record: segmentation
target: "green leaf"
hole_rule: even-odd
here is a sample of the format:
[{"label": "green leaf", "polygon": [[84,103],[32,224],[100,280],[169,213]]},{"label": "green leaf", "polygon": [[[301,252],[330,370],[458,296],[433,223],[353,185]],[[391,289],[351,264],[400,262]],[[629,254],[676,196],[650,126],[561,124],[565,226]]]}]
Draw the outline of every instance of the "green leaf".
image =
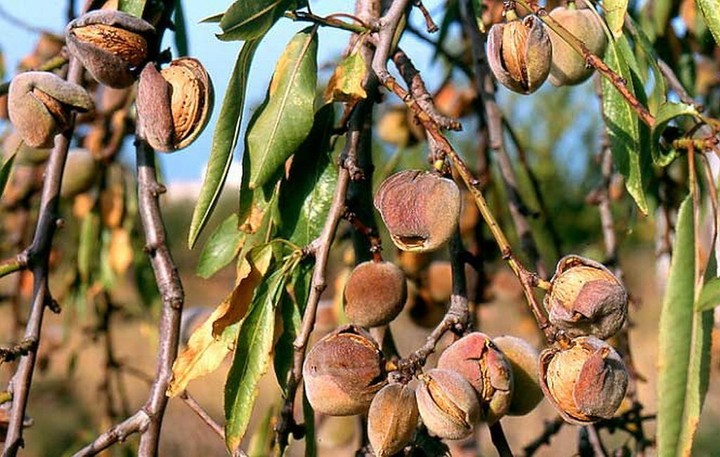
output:
[{"label": "green leaf", "polygon": [[222,19],[225,13],[224,12],[222,13],[217,13],[210,16],[204,18],[199,21],[199,23],[219,23]]},{"label": "green leaf", "polygon": [[628,5],[628,0],[605,0],[603,3],[605,11],[605,15],[608,26],[614,37],[619,38],[623,33],[623,25]]},{"label": "green leaf", "polygon": [[304,261],[292,273],[288,289],[288,293],[284,295],[281,301],[280,317],[282,321],[282,332],[275,345],[273,362],[277,381],[284,393],[286,392],[287,382],[294,358],[294,348],[293,344],[301,327],[302,311],[305,307],[309,293],[309,289],[313,271],[314,261]]},{"label": "green leaf", "polygon": [[0,168],[0,196],[2,196],[4,190],[9,178],[16,155],[16,152],[13,152],[4,162]]},{"label": "green leaf", "polygon": [[679,209],[673,253],[669,276],[660,316],[658,374],[658,425],[657,437],[659,457],[689,456],[700,413],[706,392],[709,375],[709,354],[712,323],[712,311],[694,313],[695,262],[695,246],[693,220],[693,207],[691,197],[687,197]]},{"label": "green leaf", "polygon": [[720,304],[720,278],[715,277],[706,282],[703,287],[699,298],[695,304],[695,310],[699,312],[711,310]]},{"label": "green leaf", "polygon": [[238,0],[229,7],[222,17],[219,24],[224,33],[218,35],[219,40],[228,41],[238,40],[242,41],[255,39],[263,36],[282,15],[284,13],[287,0]]},{"label": "green leaf", "polygon": [[699,114],[694,106],[682,103],[666,102],[660,106],[656,115],[656,122],[652,132],[652,146],[653,160],[655,164],[663,167],[668,165],[674,160],[677,155],[677,151],[673,149],[667,151],[663,151],[660,146],[660,137],[665,129],[671,121],[681,116],[697,116]]},{"label": "green leaf", "polygon": [[696,0],[698,6],[701,12],[703,19],[710,30],[717,45],[720,45],[720,0]]},{"label": "green leaf", "polygon": [[142,18],[143,12],[145,8],[146,0],[119,0],[118,5],[118,10],[122,11],[140,18]]},{"label": "green leaf", "polygon": [[238,219],[237,214],[233,214],[221,223],[207,241],[201,254],[197,268],[197,274],[206,279],[210,277],[228,264],[234,259],[241,247],[246,234],[238,229]]},{"label": "green leaf", "polygon": [[254,298],[252,308],[240,327],[233,362],[227,377],[225,388],[225,409],[226,423],[225,428],[227,448],[232,452],[238,448],[246,432],[257,395],[258,382],[267,371],[271,357],[273,338],[276,306],[283,290],[285,276],[281,270],[276,270],[258,289]]},{"label": "green leaf", "polygon": [[175,43],[179,57],[189,56],[189,50],[187,38],[187,32],[185,16],[182,4],[182,0],[175,0],[174,15],[174,35]]},{"label": "green leaf", "polygon": [[265,105],[252,128],[247,133],[248,152],[250,160],[249,188],[256,188],[266,183],[284,163],[287,158],[298,148],[312,128],[317,79],[317,36],[315,28],[307,28],[294,36],[278,60],[268,92]]},{"label": "green leaf", "polygon": [[239,54],[228,84],[223,103],[213,136],[210,156],[198,199],[193,215],[189,232],[188,242],[190,249],[194,246],[200,233],[211,215],[218,201],[233,159],[233,152],[236,146],[241,124],[249,71],[254,54],[261,40],[245,42]]},{"label": "green leaf", "polygon": [[628,19],[634,26],[629,30],[636,45],[636,50],[640,50],[644,56],[646,61],[652,69],[654,75],[652,92],[649,96],[649,107],[651,114],[655,115],[659,106],[666,102],[667,98],[667,90],[665,78],[658,64],[659,57],[648,37],[639,25],[628,15]]},{"label": "green leaf", "polygon": [[[647,178],[643,179],[645,174],[653,173],[646,164],[649,160],[649,141],[643,141],[643,137],[647,132],[643,123],[642,126],[635,112],[618,91],[607,78],[603,78],[602,82],[603,102],[603,114],[610,141],[611,150],[616,167],[625,178],[626,188],[643,214],[648,215],[648,208],[644,190]],[[625,37],[621,37],[610,43],[605,55],[605,60],[609,67],[626,80],[628,90],[640,99],[645,97],[641,86],[636,89],[638,79],[631,67],[636,66],[632,52]]]},{"label": "green leaf", "polygon": [[330,155],[330,143],[334,122],[334,111],[331,103],[318,110],[311,132],[295,154],[288,179],[281,184],[279,205],[280,215],[278,236],[288,240],[299,246],[305,246],[319,236],[332,202],[338,175],[337,168]]}]

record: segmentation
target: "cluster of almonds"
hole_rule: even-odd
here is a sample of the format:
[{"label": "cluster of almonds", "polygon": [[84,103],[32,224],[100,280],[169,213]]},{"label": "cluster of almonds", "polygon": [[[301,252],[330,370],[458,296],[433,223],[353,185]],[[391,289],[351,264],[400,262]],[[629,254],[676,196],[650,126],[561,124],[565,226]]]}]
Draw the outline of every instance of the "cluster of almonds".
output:
[{"label": "cluster of almonds", "polygon": [[[447,439],[459,439],[469,436],[478,422],[494,423],[506,415],[525,415],[535,408],[545,395],[568,422],[584,424],[613,416],[624,396],[628,378],[621,358],[603,339],[611,337],[623,326],[627,311],[627,293],[618,279],[604,265],[576,256],[567,256],[560,261],[545,297],[545,304],[551,323],[565,335],[556,346],[540,353],[526,341],[512,336],[491,337],[479,332],[469,333],[452,344],[440,355],[437,366],[417,376],[417,382],[389,374],[386,359],[378,344],[364,328],[386,325],[399,315],[408,297],[407,279],[401,269],[388,261],[374,260],[358,264],[347,279],[343,297],[345,313],[352,324],[340,327],[318,341],[308,353],[303,369],[305,393],[316,412],[334,416],[368,414],[368,439],[378,457],[393,455],[411,442],[420,419],[431,434]],[[381,184],[374,201],[395,245],[405,252],[428,252],[442,247],[457,230],[462,198],[455,182],[430,172],[406,170],[391,176]]]},{"label": "cluster of almonds", "polygon": [[[527,15],[521,20],[512,9],[505,13],[507,22],[494,24],[488,33],[488,62],[497,80],[510,89],[518,93],[529,94],[536,91],[548,78],[554,86],[576,85],[588,79],[593,72],[593,68],[555,32],[547,29],[535,15]],[[572,0],[565,6],[561,6],[553,9],[549,14],[552,19],[584,43],[587,49],[594,54],[602,57],[608,44],[601,20],[594,11],[587,9],[579,9]]]},{"label": "cluster of almonds", "polygon": [[453,344],[442,353],[437,367],[419,375],[417,385],[391,381],[386,370],[386,360],[377,343],[363,328],[353,324],[340,327],[317,342],[308,354],[303,369],[306,396],[316,412],[334,416],[368,414],[368,437],[376,455],[380,457],[394,455],[411,442],[420,419],[432,434],[445,439],[459,439],[469,436],[480,421],[494,423],[505,415],[525,415],[541,401],[543,395],[537,380],[538,352],[524,340],[509,335],[492,339],[479,332],[470,333]]},{"label": "cluster of almonds", "polygon": [[[157,34],[153,25],[140,18],[114,10],[104,9],[87,13],[68,24],[65,35],[65,40],[68,52],[79,60],[92,77],[107,88],[109,94],[114,89],[127,89],[140,79],[137,95],[137,115],[141,132],[152,147],[161,151],[174,151],[186,147],[201,133],[210,117],[213,101],[213,89],[209,76],[198,60],[191,58],[183,58],[172,61],[168,67],[158,71],[152,52]],[[73,112],[92,112],[96,105],[86,89],[49,72],[28,71],[14,77],[9,88],[8,101],[8,112],[11,123],[26,145],[33,148],[47,148],[52,146],[56,134],[63,132],[70,126]]]}]

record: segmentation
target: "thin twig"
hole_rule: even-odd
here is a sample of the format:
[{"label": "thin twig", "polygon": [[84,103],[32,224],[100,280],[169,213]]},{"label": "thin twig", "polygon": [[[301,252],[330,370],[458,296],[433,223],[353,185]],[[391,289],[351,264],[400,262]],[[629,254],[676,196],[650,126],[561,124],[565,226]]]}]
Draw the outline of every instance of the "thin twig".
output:
[{"label": "thin twig", "polygon": [[302,368],[309,339],[316,320],[317,308],[322,293],[327,286],[326,273],[329,251],[335,236],[337,226],[345,210],[345,201],[348,184],[350,180],[348,170],[340,167],[338,181],[332,203],[324,226],[317,243],[312,243],[318,248],[315,252],[315,265],[311,281],[310,291],[302,320],[301,329],[293,344],[294,350],[293,365],[287,387],[287,395],[276,431],[277,449],[278,455],[282,455],[289,442],[289,434],[297,432],[297,427],[293,416],[296,393],[302,378]]},{"label": "thin twig", "polygon": [[223,427],[218,424],[186,390],[185,390],[179,394],[179,398],[183,400],[186,405],[220,438],[224,443],[225,439],[225,435]]},{"label": "thin twig", "polygon": [[503,129],[503,114],[495,99],[495,87],[487,61],[484,39],[478,28],[477,21],[472,12],[472,6],[468,0],[461,0],[460,5],[464,27],[470,40],[473,58],[474,76],[473,80],[477,90],[481,97],[484,109],[480,119],[485,121],[488,132],[490,145],[497,157],[503,183],[508,197],[510,214],[520,242],[522,252],[526,253],[531,264],[533,264],[539,276],[544,279],[548,277],[547,268],[540,255],[527,218],[530,212],[520,193],[516,175],[506,148]]},{"label": "thin twig", "polygon": [[[33,274],[33,298],[23,341],[32,341],[38,347],[45,308],[53,303],[48,284],[49,268],[49,256],[52,242],[58,222],[59,191],[68,150],[74,129],[74,116],[70,127],[63,133],[55,137],[55,143],[48,162],[42,193],[38,220],[32,244],[26,251],[27,263]],[[13,398],[3,456],[13,457],[23,445],[22,428],[38,350],[32,349],[21,359],[16,372],[10,382],[8,389],[12,394]],[[82,77],[82,66],[73,59],[68,74],[68,80],[77,83]]]},{"label": "thin twig", "polygon": [[588,65],[593,67],[615,87],[636,113],[642,122],[652,128],[655,123],[655,119],[636,97],[631,93],[627,86],[627,80],[615,72],[598,56],[590,51],[582,40],[577,38],[545,11],[545,9],[533,1],[527,2],[524,0],[513,0],[518,5],[536,14],[538,18],[572,48],[577,53],[584,58]]}]

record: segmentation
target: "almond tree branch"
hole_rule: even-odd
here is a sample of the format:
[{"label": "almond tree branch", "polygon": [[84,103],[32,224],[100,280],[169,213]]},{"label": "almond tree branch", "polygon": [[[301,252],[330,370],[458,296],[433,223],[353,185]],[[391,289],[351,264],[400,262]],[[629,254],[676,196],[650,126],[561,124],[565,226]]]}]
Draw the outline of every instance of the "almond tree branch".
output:
[{"label": "almond tree branch", "polygon": [[445,156],[453,165],[472,196],[501,251],[503,257],[521,283],[524,294],[541,330],[549,342],[555,341],[556,331],[550,323],[541,306],[534,294],[533,288],[539,286],[546,286],[545,282],[539,278],[537,274],[529,271],[524,266],[514,254],[508,240],[491,211],[479,187],[480,183],[474,176],[461,157],[440,131],[438,126],[427,113],[422,110],[410,93],[396,82],[395,78],[386,71],[383,75],[377,73],[380,82],[397,95],[412,111]]},{"label": "almond tree branch", "polygon": [[158,454],[159,437],[164,413],[168,399],[166,391],[172,376],[172,365],[177,355],[179,341],[180,321],[184,299],[184,294],[180,277],[166,242],[165,228],[159,204],[159,196],[165,192],[165,187],[157,182],[154,152],[142,138],[142,132],[139,132],[136,144],[138,175],[138,196],[140,217],[145,235],[145,251],[149,256],[162,301],[162,307],[159,326],[159,344],[156,373],[148,399],[142,408],[129,419],[105,432],[92,443],[74,455],[79,456],[87,456],[94,455],[118,441],[133,433],[141,433],[138,453],[142,456],[154,456]]},{"label": "almond tree branch", "polygon": [[484,108],[484,115],[480,118],[486,122],[491,149],[496,153],[502,178],[508,197],[510,214],[520,242],[522,252],[526,253],[541,278],[547,278],[548,274],[547,267],[541,258],[526,216],[530,213],[520,193],[516,175],[506,148],[503,127],[503,114],[495,99],[495,88],[485,53],[485,41],[483,36],[480,32],[469,0],[461,0],[460,7],[465,31],[470,40],[474,74],[473,81],[481,97]]},{"label": "almond tree branch", "polygon": [[[71,138],[74,130],[74,116],[70,127],[63,133],[55,137],[55,143],[48,162],[34,238],[30,246],[24,253],[28,268],[33,272],[33,296],[23,341],[33,344],[21,359],[16,372],[10,382],[8,388],[13,397],[3,456],[13,457],[23,445],[22,430],[35,364],[45,308],[49,305],[52,309],[57,309],[49,290],[48,280],[49,272],[49,256],[52,242],[59,220],[58,210],[60,186]],[[73,58],[68,73],[68,80],[76,83],[80,81],[82,74],[82,66]]]},{"label": "almond tree branch", "polygon": [[577,53],[583,57],[589,65],[597,69],[600,74],[611,82],[636,113],[642,122],[651,128],[655,125],[655,119],[636,97],[631,93],[627,86],[627,81],[621,76],[615,72],[598,56],[590,51],[581,39],[577,38],[558,22],[549,15],[547,13],[544,8],[540,6],[534,1],[527,2],[524,0],[512,0],[517,4],[526,9],[533,12],[543,23],[553,31]]}]

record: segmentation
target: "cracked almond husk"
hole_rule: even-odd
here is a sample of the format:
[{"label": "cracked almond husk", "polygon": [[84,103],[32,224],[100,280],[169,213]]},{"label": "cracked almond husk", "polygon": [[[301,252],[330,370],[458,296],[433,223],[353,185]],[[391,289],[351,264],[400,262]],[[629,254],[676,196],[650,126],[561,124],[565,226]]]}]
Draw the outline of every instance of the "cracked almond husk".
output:
[{"label": "cracked almond husk", "polygon": [[462,198],[458,186],[451,180],[432,173],[420,170],[405,170],[388,177],[380,186],[374,198],[374,205],[380,213],[394,244],[403,251],[421,252],[437,250],[449,240],[457,228]]},{"label": "cracked almond husk", "polygon": [[600,263],[575,255],[568,255],[559,261],[549,289],[544,297],[544,304],[552,324],[566,331],[567,335],[572,337],[586,335],[592,335],[602,339],[610,338],[621,329],[627,316],[628,297],[625,287],[612,272]]},{"label": "cracked almond husk", "polygon": [[172,61],[168,67],[158,71],[154,64],[150,63],[143,69],[138,87],[137,102],[138,121],[140,125],[140,129],[146,140],[155,150],[166,152],[170,152],[182,149],[190,145],[200,134],[208,123],[214,102],[213,86],[207,71],[197,59],[186,57]]},{"label": "cracked almond husk", "polygon": [[10,121],[27,145],[34,148],[47,148],[53,145],[55,135],[67,129],[71,123],[72,110],[82,112],[92,110],[94,106],[92,98],[83,87],[65,80],[54,74],[46,72],[26,72],[17,75],[11,81],[8,94],[8,108]]},{"label": "cracked almond husk", "polygon": [[529,15],[521,19],[513,19],[507,22],[493,25],[489,31],[488,38],[487,58],[491,69],[497,80],[509,89],[522,94],[529,94],[535,92],[546,80],[550,71],[551,60],[553,51],[549,35],[541,21],[535,15]]},{"label": "cracked almond husk", "polygon": [[592,336],[574,338],[566,348],[556,349],[548,348],[541,353],[539,368],[540,381],[543,392],[550,402],[567,422],[582,425],[613,417],[625,397],[628,381],[628,373],[620,355],[605,342]]},{"label": "cracked almond husk", "polygon": [[424,424],[431,433],[443,439],[463,439],[471,434],[480,417],[480,407],[476,393],[468,381],[460,374],[454,370],[436,368],[428,371],[419,377],[420,383],[417,388],[416,393],[419,414]]},{"label": "cracked almond husk", "polygon": [[119,11],[107,10],[99,10],[84,14],[68,24],[66,31],[66,40],[70,53],[81,61],[83,65],[98,82],[114,88],[124,88],[133,84],[139,71],[148,60],[155,35],[155,29],[151,24],[130,14]]},{"label": "cracked almond husk", "polygon": [[378,345],[366,331],[356,325],[346,325],[340,327],[317,342],[308,353],[303,366],[303,378],[307,397],[315,412],[335,416],[353,415],[367,412],[376,393],[387,384],[384,357]]},{"label": "cracked almond husk", "polygon": [[480,332],[472,332],[461,338],[445,349],[438,360],[438,367],[444,369],[451,369],[456,371],[460,374],[471,384],[479,399],[481,420],[493,424],[508,412],[512,400],[514,383],[512,370],[509,361],[488,336]]},{"label": "cracked almond husk", "polygon": [[389,384],[379,391],[372,401],[368,414],[368,438],[377,457],[387,457],[397,454],[411,441],[414,431],[417,426],[419,415],[415,392],[410,386],[399,384]]}]

